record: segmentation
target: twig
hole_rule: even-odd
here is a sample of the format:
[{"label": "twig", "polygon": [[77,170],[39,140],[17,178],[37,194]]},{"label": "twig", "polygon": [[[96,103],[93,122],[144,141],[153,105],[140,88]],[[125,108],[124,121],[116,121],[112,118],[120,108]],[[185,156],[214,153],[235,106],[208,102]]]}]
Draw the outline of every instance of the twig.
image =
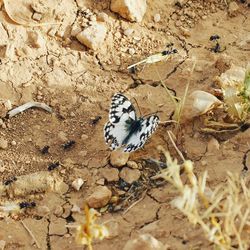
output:
[{"label": "twig", "polygon": [[27,231],[30,235],[36,244],[39,249],[41,249],[41,247],[39,243],[32,232],[22,220],[21,223],[23,226]]}]

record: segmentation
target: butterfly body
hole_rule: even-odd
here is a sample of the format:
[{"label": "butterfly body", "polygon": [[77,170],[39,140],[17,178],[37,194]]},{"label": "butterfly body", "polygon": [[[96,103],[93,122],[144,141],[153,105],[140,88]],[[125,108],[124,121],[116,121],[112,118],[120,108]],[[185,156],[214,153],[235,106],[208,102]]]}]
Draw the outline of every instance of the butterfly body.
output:
[{"label": "butterfly body", "polygon": [[142,147],[151,134],[154,132],[158,124],[159,120],[158,116],[154,115],[145,118],[141,117],[137,118],[134,107],[130,101],[122,94],[118,93],[113,96],[111,104],[111,108],[109,114],[109,120],[106,124],[104,128],[104,135],[106,143],[110,143],[111,141],[110,148],[114,150],[120,147],[124,147],[124,152],[129,152],[134,151]]}]

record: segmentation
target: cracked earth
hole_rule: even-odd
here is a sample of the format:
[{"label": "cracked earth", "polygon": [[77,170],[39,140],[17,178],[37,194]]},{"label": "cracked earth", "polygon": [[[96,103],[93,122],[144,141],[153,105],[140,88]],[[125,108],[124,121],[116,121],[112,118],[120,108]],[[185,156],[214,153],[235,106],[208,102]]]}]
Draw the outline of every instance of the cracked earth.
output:
[{"label": "cracked earth", "polygon": [[[158,111],[162,122],[170,119],[174,109],[173,104],[161,85],[161,79],[177,97],[182,97],[188,80],[190,84],[189,92],[200,89],[211,92],[215,85],[215,77],[222,73],[232,65],[246,67],[250,54],[250,35],[249,4],[237,1],[239,8],[236,13],[230,13],[226,1],[188,1],[184,7],[172,1],[149,1],[147,11],[141,23],[131,23],[109,10],[109,1],[58,0],[53,2],[60,5],[55,11],[58,19],[62,21],[60,25],[46,25],[38,27],[28,27],[14,23],[6,15],[3,4],[0,11],[0,31],[2,40],[12,46],[14,52],[0,58],[0,100],[9,100],[14,107],[32,100],[45,103],[53,108],[54,113],[50,114],[38,109],[30,109],[8,120],[3,115],[0,130],[0,137],[8,141],[8,147],[0,152],[0,180],[3,182],[12,178],[38,173],[47,172],[49,164],[59,162],[60,166],[51,172],[52,177],[65,184],[58,191],[41,186],[41,189],[34,187],[35,193],[24,190],[18,195],[1,192],[1,204],[7,201],[35,201],[36,207],[26,209],[19,213],[0,217],[0,240],[5,241],[5,249],[80,249],[74,239],[75,229],[66,225],[83,221],[83,214],[74,210],[75,205],[82,210],[84,202],[103,177],[101,172],[104,168],[109,170],[113,168],[109,162],[110,151],[104,143],[103,134],[103,127],[107,120],[111,96],[118,91],[131,98],[136,98],[142,113],[147,114]],[[161,145],[168,149],[173,157],[178,157],[167,135],[168,130],[175,130],[175,125],[165,125],[161,125],[143,149],[131,154],[129,159],[138,163],[141,175],[138,186],[125,190],[131,198],[125,202],[111,204],[105,209],[101,209],[101,222],[108,221],[114,225],[110,238],[94,242],[94,250],[123,249],[126,241],[142,233],[149,233],[172,249],[213,249],[202,233],[200,229],[190,225],[180,212],[170,206],[170,201],[177,195],[167,183],[150,183],[149,177],[157,173],[157,168],[147,164],[147,159],[161,160],[156,146]],[[207,169],[209,174],[208,185],[212,187],[219,183],[224,182],[227,171],[241,173],[242,169],[247,171],[250,167],[249,148],[250,130],[214,134],[204,133],[201,128],[205,126],[199,118],[189,118],[189,113],[185,112],[177,136],[177,145],[187,159],[194,161],[197,176]],[[75,26],[88,26],[90,16],[97,16],[101,13],[107,13],[106,24],[109,30],[103,46],[94,51],[82,45],[69,31]],[[136,74],[129,74],[127,67],[153,54],[164,50],[170,42],[179,52],[167,60],[140,68]],[[217,53],[213,52],[214,43],[209,40],[210,36],[219,34],[221,50]],[[104,180],[104,184],[111,190],[113,196],[117,196],[118,182]],[[33,31],[38,31],[44,43],[38,48],[32,40]],[[85,182],[79,191],[74,190],[71,184],[77,178],[82,178]],[[69,140],[75,140],[75,145],[68,150],[63,150],[61,145]],[[152,18],[158,12],[162,18],[156,24]],[[134,34],[126,36],[122,33],[127,29],[134,29]],[[48,154],[42,154],[41,149],[46,145],[50,146]],[[195,59],[197,67],[189,75]],[[35,235],[36,241],[30,235],[24,225]],[[126,211],[128,207],[139,200],[139,202]],[[48,18],[48,22],[57,21]]]}]

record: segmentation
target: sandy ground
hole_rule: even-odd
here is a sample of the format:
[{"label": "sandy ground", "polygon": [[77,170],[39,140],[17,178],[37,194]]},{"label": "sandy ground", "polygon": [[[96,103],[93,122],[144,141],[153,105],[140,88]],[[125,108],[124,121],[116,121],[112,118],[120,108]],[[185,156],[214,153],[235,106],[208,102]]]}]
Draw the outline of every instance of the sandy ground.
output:
[{"label": "sandy ground", "polygon": [[[135,97],[143,114],[159,111],[161,120],[169,119],[174,108],[172,103],[160,84],[155,66],[166,85],[177,93],[179,97],[183,95],[187,81],[190,80],[190,92],[197,89],[211,91],[215,86],[214,79],[233,64],[245,67],[250,57],[250,33],[249,6],[241,1],[237,1],[238,11],[231,13],[225,1],[214,0],[208,1],[188,1],[183,7],[171,1],[149,1],[146,15],[141,23],[131,23],[109,10],[109,1],[73,0],[53,1],[57,19],[49,15],[45,22],[53,22],[63,20],[61,25],[47,25],[39,27],[28,27],[16,24],[9,19],[2,6],[0,16],[2,40],[6,39],[14,49],[0,59],[0,100],[10,100],[14,107],[32,100],[46,103],[54,109],[53,114],[37,109],[31,109],[10,119],[4,118],[0,130],[0,137],[8,141],[8,148],[0,150],[0,178],[3,182],[11,178],[47,170],[50,163],[59,161],[61,165],[49,173],[58,174],[70,188],[64,192],[37,192],[20,196],[1,196],[1,205],[6,201],[36,201],[36,207],[8,217],[4,216],[0,221],[0,239],[6,242],[5,249],[37,249],[36,245],[20,221],[25,223],[36,237],[41,249],[81,249],[74,241],[75,230],[64,226],[69,223],[80,222],[83,216],[71,210],[74,204],[82,208],[85,200],[102,178],[102,169],[112,169],[109,160],[110,151],[105,144],[103,137],[103,126],[107,120],[111,96],[117,92],[122,92],[131,98]],[[144,148],[130,155],[130,159],[140,164],[141,177],[135,197],[125,204],[110,204],[101,217],[101,221],[112,220],[115,226],[112,238],[94,243],[94,250],[122,249],[127,240],[142,233],[149,233],[173,249],[214,249],[199,229],[192,227],[181,213],[170,206],[169,202],[175,195],[170,185],[149,183],[149,177],[157,171],[144,160],[149,158],[160,159],[156,147],[161,145],[168,149],[174,157],[178,157],[167,135],[167,130],[175,129],[173,125],[160,126]],[[247,153],[250,134],[249,129],[243,132],[216,134],[203,133],[200,129],[204,126],[199,119],[189,119],[186,113],[177,137],[177,145],[186,157],[194,161],[197,175],[208,169],[210,187],[223,182],[227,171],[240,173],[248,159]],[[106,13],[109,32],[102,47],[95,51],[88,49],[77,41],[71,34],[71,27],[81,24],[85,28],[94,16],[98,16],[101,12]],[[133,76],[127,72],[127,66],[155,53],[162,51],[170,41],[179,52],[169,60],[146,66]],[[221,51],[217,53],[211,50],[216,44],[208,39],[216,33],[220,36]],[[80,191],[75,191],[70,184],[77,178],[86,180]],[[40,47],[34,45],[31,33],[35,31],[40,32],[42,41]],[[118,181],[110,182],[104,181],[116,196],[119,189]],[[60,146],[68,140],[73,140],[77,143],[66,151]],[[124,214],[125,209],[144,195],[139,203]],[[41,149],[46,145],[50,146],[48,154],[42,154]],[[123,34],[125,29],[134,29],[134,33],[127,36]],[[161,18],[159,22],[154,22],[153,18],[158,12]],[[190,72],[195,59],[197,63],[191,77]],[[99,116],[100,120],[93,124],[93,119]]]}]

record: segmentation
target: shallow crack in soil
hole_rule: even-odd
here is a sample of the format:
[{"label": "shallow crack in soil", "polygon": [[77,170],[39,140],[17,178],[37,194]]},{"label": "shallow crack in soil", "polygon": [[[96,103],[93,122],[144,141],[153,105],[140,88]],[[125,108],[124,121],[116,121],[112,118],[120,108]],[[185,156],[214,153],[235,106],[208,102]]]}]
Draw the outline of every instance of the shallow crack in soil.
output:
[{"label": "shallow crack in soil", "polygon": [[46,220],[48,221],[47,232],[46,240],[47,242],[47,250],[51,250],[51,244],[49,231],[50,225],[51,222],[49,218]]}]

